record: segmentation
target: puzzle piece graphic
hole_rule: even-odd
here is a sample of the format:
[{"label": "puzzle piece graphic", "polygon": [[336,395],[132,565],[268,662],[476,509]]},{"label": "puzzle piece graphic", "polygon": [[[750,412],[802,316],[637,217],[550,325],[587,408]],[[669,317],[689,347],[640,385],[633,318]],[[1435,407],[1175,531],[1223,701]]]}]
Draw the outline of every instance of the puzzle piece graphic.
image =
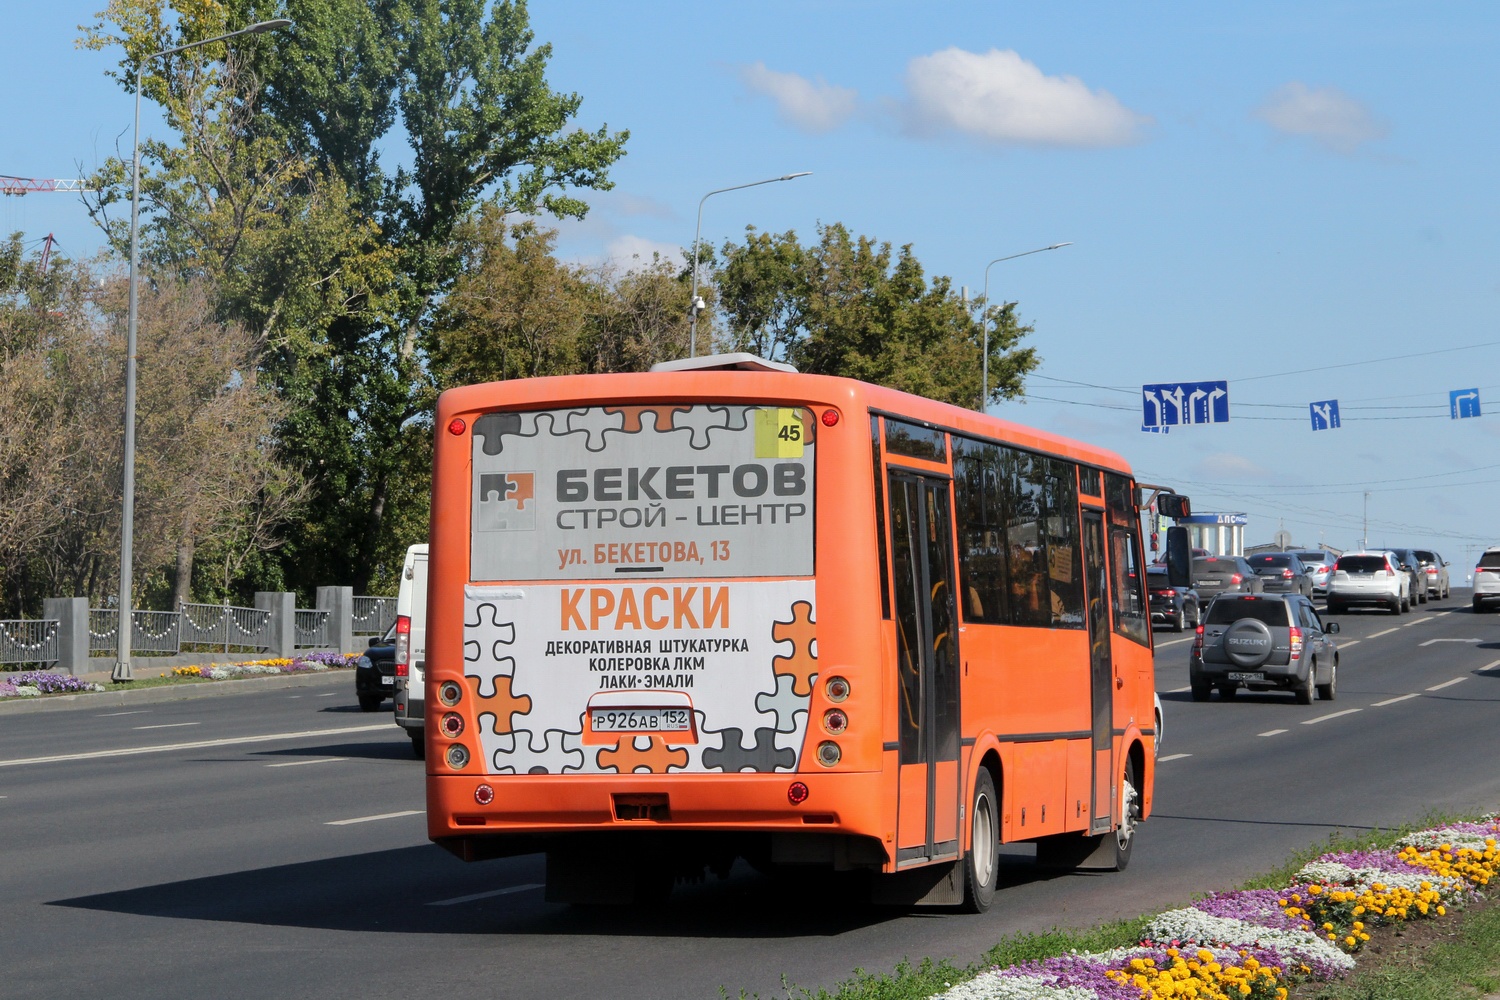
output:
[{"label": "puzzle piece graphic", "polygon": [[657,735],[639,735],[621,738],[613,749],[601,749],[597,755],[597,764],[601,770],[614,770],[622,774],[634,773],[643,770],[652,773],[666,773],[675,768],[680,770],[688,764],[689,752],[684,748],[668,748],[665,744],[665,738]]},{"label": "puzzle piece graphic", "polygon": [[619,413],[623,415],[623,423],[619,429],[624,433],[641,433],[644,429],[641,417],[646,413],[654,414],[654,429],[660,433],[680,429],[674,426],[674,418],[677,413],[691,413],[692,406],[660,406],[634,406],[604,407],[604,412],[611,414]]},{"label": "puzzle piece graphic", "polygon": [[734,431],[745,431],[749,425],[750,412],[759,407],[737,406],[713,407],[712,409],[722,410],[726,416],[725,428]]},{"label": "puzzle piece graphic", "polygon": [[[503,449],[503,439],[506,435],[527,436],[535,436],[536,430],[534,418],[523,422],[523,418],[532,415],[513,413],[488,413],[474,421],[473,435],[482,442],[483,454],[491,456],[500,454]],[[530,423],[530,428],[525,427],[523,423]]]},{"label": "puzzle piece graphic", "polygon": [[812,616],[812,605],[806,601],[797,601],[791,606],[792,622],[774,621],[772,628],[773,641],[777,643],[790,642],[794,645],[791,656],[778,655],[773,660],[772,667],[774,674],[790,676],[794,680],[793,693],[808,698],[812,692],[812,682],[818,671],[816,644],[816,624]]},{"label": "puzzle piece graphic", "polygon": [[605,431],[619,431],[624,421],[624,415],[617,409],[612,413],[598,407],[592,407],[585,410],[570,412],[567,417],[568,431],[575,433],[582,432],[588,435],[586,447],[590,452],[602,451],[606,446]]},{"label": "puzzle piece graphic", "polygon": [[514,716],[529,714],[532,707],[532,699],[527,695],[513,695],[512,690],[513,677],[499,674],[493,678],[494,692],[488,696],[480,692],[485,679],[471,675],[466,675],[478,703],[475,710],[481,721],[481,728],[486,714],[494,720],[490,731],[496,734],[502,734],[514,731]]},{"label": "puzzle piece graphic", "polygon": [[544,739],[541,747],[535,746],[536,734],[526,730],[515,730],[514,745],[509,754],[495,754],[496,772],[522,774],[563,773],[582,770],[585,758],[580,733],[571,733],[549,728],[543,735]]},{"label": "puzzle piece graphic", "polygon": [[515,626],[513,622],[499,622],[499,608],[494,603],[483,603],[474,608],[475,621],[465,621],[464,658],[466,662],[481,662],[481,657],[486,656],[501,668],[496,673],[510,675],[514,673],[514,660],[500,648],[515,643]]},{"label": "puzzle piece graphic", "polygon": [[776,731],[770,727],[756,728],[755,733],[755,745],[746,749],[742,743],[742,729],[729,727],[716,732],[722,739],[722,748],[706,748],[702,753],[704,767],[709,770],[719,770],[732,773],[744,771],[770,772],[782,769],[792,770],[796,762],[796,752],[789,748],[778,748],[775,743]]},{"label": "puzzle piece graphic", "polygon": [[756,696],[756,709],[763,714],[774,714],[778,720],[774,730],[780,733],[791,733],[796,731],[797,727],[796,717],[799,713],[806,714],[810,699],[805,696],[799,697],[793,690],[795,679],[787,674],[777,674],[777,690],[773,693],[761,693]]},{"label": "puzzle piece graphic", "polygon": [[707,450],[712,444],[709,432],[713,430],[728,430],[727,424],[729,417],[725,407],[710,407],[699,405],[691,408],[676,417],[673,423],[673,429],[677,430],[688,429],[691,433],[690,446],[695,450]]},{"label": "puzzle piece graphic", "polygon": [[482,503],[494,501],[503,502],[514,501],[518,510],[525,510],[526,502],[534,498],[534,472],[512,472],[510,473],[481,473],[479,477],[480,489],[480,499]]}]

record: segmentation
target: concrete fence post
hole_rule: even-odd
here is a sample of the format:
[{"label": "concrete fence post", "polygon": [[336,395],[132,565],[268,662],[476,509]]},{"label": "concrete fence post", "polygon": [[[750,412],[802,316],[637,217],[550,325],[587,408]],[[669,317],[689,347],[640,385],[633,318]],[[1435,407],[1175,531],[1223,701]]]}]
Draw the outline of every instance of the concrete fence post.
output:
[{"label": "concrete fence post", "polygon": [[340,653],[356,651],[353,633],[353,586],[318,586],[316,590],[316,608],[329,612],[328,619],[327,639],[331,647]]},{"label": "concrete fence post", "polygon": [[295,623],[296,594],[288,592],[255,592],[255,609],[270,611],[267,657],[290,658],[295,656],[296,648]]},{"label": "concrete fence post", "polygon": [[74,676],[81,676],[90,670],[89,606],[87,597],[43,598],[43,618],[58,621],[58,635],[59,657],[56,670]]}]

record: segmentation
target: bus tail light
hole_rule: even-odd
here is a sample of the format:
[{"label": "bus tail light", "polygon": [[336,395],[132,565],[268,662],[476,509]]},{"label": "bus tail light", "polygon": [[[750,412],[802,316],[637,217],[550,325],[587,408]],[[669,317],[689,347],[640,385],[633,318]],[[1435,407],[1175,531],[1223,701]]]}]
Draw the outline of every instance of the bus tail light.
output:
[{"label": "bus tail light", "polygon": [[447,707],[454,707],[459,703],[462,697],[462,686],[455,681],[447,680],[440,685],[438,691],[439,700]]},{"label": "bus tail light", "polygon": [[841,758],[841,749],[835,741],[824,741],[818,745],[817,756],[819,763],[827,767],[831,767],[837,764]]},{"label": "bus tail light", "polygon": [[829,427],[836,426],[840,419],[840,415],[838,410],[830,408],[822,413],[821,417],[821,421],[824,426]]},{"label": "bus tail light", "polygon": [[456,417],[451,420],[447,426],[449,433],[453,435],[461,435],[466,429],[466,423],[462,418]]},{"label": "bus tail light", "polygon": [[798,780],[790,784],[788,788],[787,795],[789,802],[793,805],[799,805],[809,798],[809,791],[808,786]]},{"label": "bus tail light", "polygon": [[399,615],[396,622],[395,646],[394,650],[395,676],[402,677],[409,675],[411,618],[407,615]]},{"label": "bus tail light", "polygon": [[474,795],[476,803],[480,805],[489,805],[494,801],[495,795],[493,787],[487,784],[481,784],[476,787]]},{"label": "bus tail light", "polygon": [[454,739],[460,736],[464,729],[464,721],[462,716],[455,712],[444,713],[440,721],[440,729],[445,738]]},{"label": "bus tail light", "polygon": [[830,702],[838,703],[842,702],[848,698],[851,690],[849,682],[841,676],[835,676],[828,679],[825,685],[825,694]]},{"label": "bus tail light", "polygon": [[823,722],[823,727],[829,734],[838,735],[845,731],[848,725],[848,718],[845,712],[839,709],[830,709],[824,713]]},{"label": "bus tail light", "polygon": [[447,764],[455,770],[462,770],[469,761],[470,755],[466,747],[461,744],[455,744],[448,747],[445,755]]}]

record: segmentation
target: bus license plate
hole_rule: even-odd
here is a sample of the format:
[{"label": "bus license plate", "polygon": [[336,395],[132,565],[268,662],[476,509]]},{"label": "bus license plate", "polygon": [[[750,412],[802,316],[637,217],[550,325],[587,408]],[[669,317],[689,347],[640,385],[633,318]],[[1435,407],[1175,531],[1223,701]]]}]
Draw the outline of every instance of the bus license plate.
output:
[{"label": "bus license plate", "polygon": [[1266,678],[1263,672],[1231,672],[1227,675],[1229,680],[1238,681],[1262,681]]},{"label": "bus license plate", "polygon": [[684,732],[690,730],[690,714],[688,709],[593,709],[591,723],[593,732]]}]

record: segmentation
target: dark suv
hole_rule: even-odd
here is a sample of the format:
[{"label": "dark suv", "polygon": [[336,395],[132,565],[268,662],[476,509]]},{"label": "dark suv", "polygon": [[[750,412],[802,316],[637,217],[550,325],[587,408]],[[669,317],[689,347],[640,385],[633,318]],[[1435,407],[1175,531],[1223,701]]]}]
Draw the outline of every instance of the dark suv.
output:
[{"label": "dark suv", "polygon": [[366,712],[377,711],[384,699],[393,697],[394,691],[395,656],[394,623],[382,637],[371,637],[365,652],[356,660],[355,681],[357,699],[361,709]]},{"label": "dark suv", "polygon": [[1160,622],[1166,624],[1175,632],[1182,632],[1190,624],[1194,627],[1201,623],[1200,599],[1195,589],[1186,587],[1173,587],[1169,581],[1167,567],[1163,565],[1152,565],[1147,568],[1147,586],[1150,615],[1153,624]]},{"label": "dark suv", "polygon": [[1196,589],[1201,598],[1208,599],[1225,592],[1260,593],[1264,584],[1244,557],[1234,556],[1210,556],[1193,559],[1193,578]]},{"label": "dark suv", "polygon": [[1291,690],[1298,704],[1311,704],[1316,696],[1329,701],[1335,699],[1338,649],[1331,635],[1339,631],[1338,622],[1322,623],[1310,599],[1302,595],[1222,594],[1207,606],[1190,653],[1189,677],[1193,701],[1206,701],[1216,686],[1222,699],[1231,699],[1241,685],[1250,690]]},{"label": "dark suv", "polygon": [[1295,553],[1261,553],[1246,558],[1249,563],[1261,579],[1264,593],[1297,593],[1307,597],[1312,597],[1313,581],[1305,565]]}]

